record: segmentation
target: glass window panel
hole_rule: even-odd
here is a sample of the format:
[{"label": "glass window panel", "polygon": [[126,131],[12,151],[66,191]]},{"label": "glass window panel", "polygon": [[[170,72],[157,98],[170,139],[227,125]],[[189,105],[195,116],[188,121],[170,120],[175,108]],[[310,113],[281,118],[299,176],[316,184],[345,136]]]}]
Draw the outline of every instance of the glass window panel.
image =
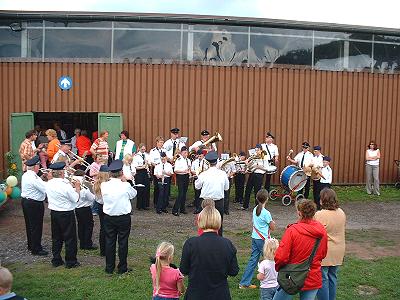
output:
[{"label": "glass window panel", "polygon": [[46,29],[45,44],[45,58],[109,58],[111,55],[111,30],[81,30],[61,29],[57,30],[53,29]]},{"label": "glass window panel", "polygon": [[348,67],[344,68],[350,71],[363,71],[371,69],[372,57],[372,43],[362,42],[355,42],[349,41],[349,50]]},{"label": "glass window panel", "polygon": [[198,61],[210,61],[228,63],[247,63],[248,59],[248,35],[234,34],[225,31],[223,32],[216,32],[212,33],[206,32],[193,32],[193,60]]},{"label": "glass window panel", "polygon": [[42,51],[43,33],[42,29],[29,29],[27,35],[28,40],[27,45],[27,57],[37,58],[41,58],[42,56]]},{"label": "glass window panel", "polygon": [[174,23],[157,23],[137,22],[115,22],[114,24],[114,28],[140,28],[159,29],[179,29],[180,31],[181,25],[182,24]]},{"label": "glass window panel", "polygon": [[193,25],[193,30],[209,31],[213,32],[215,31],[238,32],[242,32],[247,33],[248,31],[248,27],[246,26],[236,26],[218,25]]},{"label": "glass window panel", "polygon": [[338,71],[343,70],[344,66],[344,42],[345,41],[341,40],[314,39],[314,69]]},{"label": "glass window panel", "polygon": [[374,43],[374,69],[382,73],[385,72],[392,73],[400,70],[400,45],[386,44],[380,44]]},{"label": "glass window panel", "polygon": [[106,28],[111,28],[111,22],[109,21],[73,21],[66,20],[62,21],[45,21],[45,26],[48,27],[87,27]]},{"label": "glass window panel", "polygon": [[114,58],[128,59],[132,58],[149,59],[147,58],[158,59],[180,59],[181,33],[180,31],[145,31],[135,30],[131,31],[121,30],[114,30]]},{"label": "glass window panel", "polygon": [[42,27],[43,25],[43,21],[38,21],[34,20],[36,21],[28,21],[27,24],[28,27]]},{"label": "glass window panel", "polygon": [[310,38],[274,36],[251,35],[250,40],[250,63],[255,64],[280,64],[303,65],[311,65],[312,61],[312,39]]},{"label": "glass window panel", "polygon": [[385,35],[387,36],[381,35],[375,35],[374,39],[375,41],[392,42],[400,43],[400,37],[398,36],[393,36]]},{"label": "glass window panel", "polygon": [[11,29],[7,28],[0,28],[0,57],[21,57],[21,31],[12,31]]},{"label": "glass window panel", "polygon": [[291,35],[306,36],[312,36],[312,30],[292,29],[279,28],[259,27],[251,27],[250,29],[251,33],[273,34]]},{"label": "glass window panel", "polygon": [[342,40],[349,39],[368,40],[372,40],[372,34],[366,33],[355,33],[339,32],[319,31],[314,31],[314,38],[323,37],[335,39],[344,39]]}]

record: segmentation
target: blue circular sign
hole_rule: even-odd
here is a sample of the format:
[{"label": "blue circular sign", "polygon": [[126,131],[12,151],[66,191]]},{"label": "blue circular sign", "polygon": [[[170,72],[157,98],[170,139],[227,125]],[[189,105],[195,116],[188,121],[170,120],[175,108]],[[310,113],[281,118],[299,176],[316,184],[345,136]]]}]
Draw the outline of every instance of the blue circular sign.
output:
[{"label": "blue circular sign", "polygon": [[58,86],[63,90],[67,90],[71,89],[72,85],[72,79],[68,76],[61,76],[58,81]]}]

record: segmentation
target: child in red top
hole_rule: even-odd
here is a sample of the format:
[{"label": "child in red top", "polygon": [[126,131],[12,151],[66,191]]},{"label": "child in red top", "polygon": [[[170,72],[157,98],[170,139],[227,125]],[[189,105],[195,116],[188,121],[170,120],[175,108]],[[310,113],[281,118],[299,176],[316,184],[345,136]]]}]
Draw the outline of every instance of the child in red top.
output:
[{"label": "child in red top", "polygon": [[179,270],[170,265],[173,260],[174,247],[171,243],[163,242],[158,246],[156,254],[155,263],[151,264],[150,271],[152,276],[153,288],[153,300],[170,299],[178,299],[185,291],[185,287],[183,281],[184,276],[182,274]]},{"label": "child in red top", "polygon": [[[210,199],[206,199],[202,201],[201,205],[202,209],[203,209],[208,206],[212,208],[215,208],[215,204],[214,200]],[[197,226],[197,230],[198,236],[199,236],[203,234],[203,230],[200,228],[198,226],[201,215],[201,213],[198,213],[195,222],[196,228]]]}]

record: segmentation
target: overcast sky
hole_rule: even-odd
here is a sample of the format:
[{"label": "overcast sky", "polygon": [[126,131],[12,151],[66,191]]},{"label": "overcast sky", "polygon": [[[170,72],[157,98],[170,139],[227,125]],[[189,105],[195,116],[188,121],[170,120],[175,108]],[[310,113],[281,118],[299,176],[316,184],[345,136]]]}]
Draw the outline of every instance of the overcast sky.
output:
[{"label": "overcast sky", "polygon": [[252,17],[323,22],[393,28],[400,28],[400,0],[336,0],[332,1],[320,0],[197,0],[80,0],[57,1],[53,0],[0,0],[0,10],[5,10],[74,11],[130,12],[162,13],[193,14]]}]

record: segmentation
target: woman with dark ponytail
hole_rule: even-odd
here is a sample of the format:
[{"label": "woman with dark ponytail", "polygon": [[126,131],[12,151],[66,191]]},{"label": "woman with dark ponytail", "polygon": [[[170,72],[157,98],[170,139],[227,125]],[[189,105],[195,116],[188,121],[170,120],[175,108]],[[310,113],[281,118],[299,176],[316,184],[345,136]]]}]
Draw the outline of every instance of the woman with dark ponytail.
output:
[{"label": "woman with dark ponytail", "polygon": [[250,258],[239,285],[239,289],[244,289],[249,288],[253,289],[258,287],[250,283],[252,279],[260,257],[263,253],[263,248],[265,239],[270,239],[270,231],[273,231],[275,228],[275,223],[272,218],[271,214],[265,207],[267,203],[268,199],[268,193],[266,189],[262,189],[257,192],[256,197],[258,205],[253,209],[253,219],[252,242],[252,249]]}]

